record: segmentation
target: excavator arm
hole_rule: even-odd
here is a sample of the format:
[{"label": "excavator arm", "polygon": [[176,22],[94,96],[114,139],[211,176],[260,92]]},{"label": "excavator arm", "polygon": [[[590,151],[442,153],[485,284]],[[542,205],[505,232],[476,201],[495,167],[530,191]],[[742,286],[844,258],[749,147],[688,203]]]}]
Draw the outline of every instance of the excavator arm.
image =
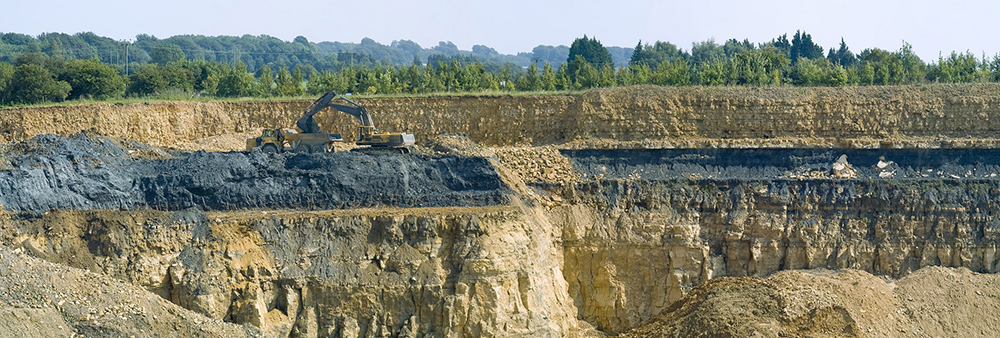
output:
[{"label": "excavator arm", "polygon": [[[358,118],[363,126],[371,127],[374,132],[375,127],[374,123],[369,112],[361,105],[333,91],[329,91],[309,105],[304,113],[303,117],[296,122],[296,126],[304,133],[321,133],[318,125],[313,116],[326,107],[330,107]],[[338,97],[348,102],[353,105],[347,105],[331,103],[332,100]]]}]

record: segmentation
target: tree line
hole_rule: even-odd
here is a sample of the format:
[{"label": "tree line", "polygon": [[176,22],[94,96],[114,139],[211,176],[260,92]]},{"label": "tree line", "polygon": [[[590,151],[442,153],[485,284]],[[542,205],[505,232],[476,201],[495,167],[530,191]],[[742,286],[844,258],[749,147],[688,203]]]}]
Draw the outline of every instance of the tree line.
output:
[{"label": "tree line", "polygon": [[[401,66],[413,63],[425,63],[431,56],[440,55],[448,57],[460,56],[474,59],[485,64],[504,64],[509,63],[526,68],[531,62],[539,64],[546,62],[557,64],[566,60],[569,47],[537,45],[531,52],[523,52],[512,55],[502,54],[490,47],[482,45],[474,45],[471,51],[461,50],[450,41],[442,41],[436,46],[425,48],[410,40],[396,40],[385,46],[367,37],[358,43],[325,42],[313,43],[301,35],[290,41],[285,41],[266,35],[220,36],[180,35],[162,39],[146,34],[137,35],[134,41],[128,43],[86,32],[77,34],[47,33],[35,37],[17,33],[0,33],[0,61],[10,62],[22,53],[42,53],[50,56],[71,59],[97,59],[106,63],[123,65],[127,62],[138,64],[155,63],[164,64],[179,57],[189,60],[202,60],[234,64],[243,63],[249,71],[255,72],[264,65],[274,69],[284,66],[308,65],[319,70],[334,70],[355,65],[372,66],[376,64]],[[619,66],[627,64],[632,52],[631,48],[609,47]]]},{"label": "tree line", "polygon": [[106,100],[127,97],[173,97],[177,95],[221,97],[278,97],[314,95],[331,90],[344,93],[375,94],[414,94],[448,92],[475,92],[554,91],[643,84],[671,86],[701,85],[706,86],[824,86],[891,85],[925,83],[1000,82],[1000,54],[990,57],[954,52],[928,64],[916,56],[908,43],[893,52],[871,47],[855,55],[842,40],[838,47],[826,50],[815,44],[808,33],[797,32],[789,39],[786,34],[759,44],[731,39],[719,44],[711,40],[695,43],[689,52],[667,42],[637,43],[626,66],[618,66],[609,50],[593,37],[577,38],[568,49],[566,58],[559,63],[531,62],[525,68],[512,63],[490,63],[470,55],[430,54],[424,63],[413,59],[409,64],[355,63],[338,62],[337,67],[322,69],[306,62],[286,66],[263,64],[254,69],[239,61],[223,62],[203,58],[191,59],[173,44],[161,44],[151,49],[149,64],[130,63],[126,74],[125,65],[106,62],[100,58],[81,59],[38,52],[23,52],[0,64],[0,106],[82,99]]}]

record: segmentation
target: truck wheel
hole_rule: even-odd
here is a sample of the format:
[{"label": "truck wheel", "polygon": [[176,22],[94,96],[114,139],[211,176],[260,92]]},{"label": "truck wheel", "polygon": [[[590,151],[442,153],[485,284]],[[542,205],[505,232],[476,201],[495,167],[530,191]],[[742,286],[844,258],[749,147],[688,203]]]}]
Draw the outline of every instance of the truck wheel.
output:
[{"label": "truck wheel", "polygon": [[309,153],[310,151],[310,147],[304,144],[300,144],[296,146],[294,150],[297,153]]},{"label": "truck wheel", "polygon": [[262,152],[267,153],[277,153],[278,151],[276,146],[272,144],[267,144],[261,147]]},{"label": "truck wheel", "polygon": [[323,145],[317,145],[312,148],[312,152],[315,153],[325,153],[326,151],[326,147]]}]

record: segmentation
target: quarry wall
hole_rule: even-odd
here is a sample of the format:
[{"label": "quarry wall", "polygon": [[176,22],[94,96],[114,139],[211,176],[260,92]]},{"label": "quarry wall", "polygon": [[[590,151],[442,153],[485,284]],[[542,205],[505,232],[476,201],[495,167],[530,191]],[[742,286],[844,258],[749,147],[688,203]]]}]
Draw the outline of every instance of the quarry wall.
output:
[{"label": "quarry wall", "polygon": [[[978,273],[996,273],[1000,267],[996,251],[1000,222],[1000,157],[995,149],[1000,121],[1000,85],[978,84],[893,87],[829,88],[665,88],[646,86],[594,90],[566,96],[489,96],[361,99],[384,130],[415,133],[420,144],[441,133],[462,133],[486,149],[478,157],[409,155],[391,160],[345,153],[282,155],[182,152],[156,159],[140,158],[146,144],[184,150],[235,150],[260,129],[292,125],[309,101],[136,103],[0,109],[0,141],[11,143],[0,157],[0,195],[7,205],[0,217],[0,243],[52,262],[98,271],[213,319],[254,326],[273,336],[565,336],[619,333],[641,326],[709,279],[726,276],[767,276],[786,269],[856,269],[887,278],[900,278],[927,267],[965,268]],[[329,112],[317,116],[324,129],[351,137],[356,123],[344,114]],[[29,193],[25,186],[55,192],[62,200]],[[141,145],[123,145],[97,135],[134,139]],[[197,173],[227,168],[217,180]],[[317,204],[332,193],[340,204]],[[268,196],[238,193],[256,189]]]},{"label": "quarry wall", "polygon": [[[982,147],[995,146],[1000,123],[1000,84],[964,84],[954,85],[827,88],[671,87],[644,86],[597,89],[574,95],[554,96],[521,96],[493,95],[450,97],[357,99],[371,111],[378,126],[385,131],[405,131],[417,135],[418,143],[442,132],[466,133],[474,141],[485,146],[565,144],[575,148],[693,147],[706,146],[740,147],[755,146],[779,147],[902,148]],[[108,136],[127,137],[149,145],[215,150],[242,150],[244,137],[258,133],[263,128],[292,127],[310,100],[278,101],[107,103],[0,109],[0,142],[23,141],[40,134],[70,134],[93,128]],[[357,122],[344,113],[328,111],[316,115],[323,130],[342,133],[349,140],[355,137]]]}]

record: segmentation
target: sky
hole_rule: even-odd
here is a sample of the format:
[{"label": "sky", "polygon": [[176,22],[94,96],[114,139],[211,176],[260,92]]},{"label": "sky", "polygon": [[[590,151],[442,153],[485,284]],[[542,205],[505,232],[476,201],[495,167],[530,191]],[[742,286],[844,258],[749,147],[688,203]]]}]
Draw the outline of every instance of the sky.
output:
[{"label": "sky", "polygon": [[810,34],[814,42],[826,49],[838,46],[842,37],[852,52],[859,53],[868,47],[897,51],[906,41],[924,61],[934,61],[955,51],[991,56],[1000,52],[1000,39],[996,38],[1000,22],[995,16],[1000,10],[1000,2],[982,1],[911,1],[845,0],[817,2],[801,0],[743,1],[696,0],[676,1],[633,0],[481,1],[438,0],[364,0],[342,1],[301,0],[268,1],[256,0],[173,0],[169,1],[77,0],[0,0],[0,32],[15,32],[34,36],[48,32],[70,33],[87,32],[122,40],[134,40],[136,35],[146,33],[162,38],[178,35],[268,35],[287,41],[301,35],[313,42],[331,41],[358,42],[367,37],[385,45],[397,40],[411,40],[426,48],[435,46],[441,41],[451,41],[463,50],[471,50],[473,45],[486,45],[504,54],[530,52],[536,45],[570,45],[574,39],[584,36],[595,37],[606,46],[634,47],[639,42],[667,41],[689,51],[693,43],[713,39],[720,44],[731,38],[756,42],[767,42],[782,34],[793,35],[798,29]]}]

